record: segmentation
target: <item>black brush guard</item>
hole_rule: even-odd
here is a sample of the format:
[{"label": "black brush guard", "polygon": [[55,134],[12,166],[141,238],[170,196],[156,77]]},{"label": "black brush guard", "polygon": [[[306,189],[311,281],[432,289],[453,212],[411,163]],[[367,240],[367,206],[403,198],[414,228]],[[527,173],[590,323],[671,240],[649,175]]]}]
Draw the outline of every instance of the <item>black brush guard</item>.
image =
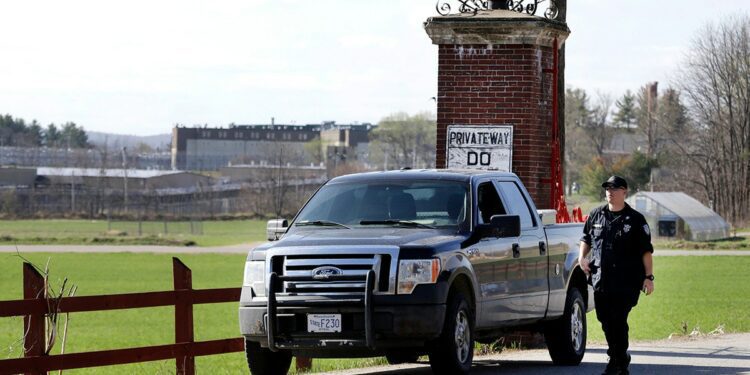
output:
[{"label": "black brush guard", "polygon": [[[268,346],[271,351],[276,351],[281,348],[303,346],[307,344],[313,345],[320,342],[319,340],[313,340],[309,342],[299,342],[295,345],[287,345],[276,342],[277,303],[276,296],[276,290],[279,282],[292,281],[322,281],[311,276],[279,276],[274,272],[269,275],[268,288],[269,293],[267,306],[266,327],[268,342]],[[375,287],[375,272],[370,269],[366,276],[365,289],[362,298],[356,298],[344,300],[333,300],[329,301],[330,304],[351,303],[364,307],[364,320],[365,336],[364,340],[345,340],[349,343],[357,344],[374,350],[373,313],[373,291]],[[335,275],[330,275],[325,278],[325,281],[361,281],[361,276]],[[284,306],[295,307],[299,307],[310,306],[310,302],[296,301],[284,302]]]}]

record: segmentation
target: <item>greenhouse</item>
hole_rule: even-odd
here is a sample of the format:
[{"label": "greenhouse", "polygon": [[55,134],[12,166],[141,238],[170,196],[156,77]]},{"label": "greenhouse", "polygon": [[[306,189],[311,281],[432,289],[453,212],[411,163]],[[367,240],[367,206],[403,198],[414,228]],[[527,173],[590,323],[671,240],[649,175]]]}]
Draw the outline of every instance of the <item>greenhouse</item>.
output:
[{"label": "greenhouse", "polygon": [[629,204],[644,215],[651,228],[653,237],[663,237],[696,241],[706,241],[730,237],[730,226],[721,216],[692,197],[682,192],[638,192],[626,200]]}]

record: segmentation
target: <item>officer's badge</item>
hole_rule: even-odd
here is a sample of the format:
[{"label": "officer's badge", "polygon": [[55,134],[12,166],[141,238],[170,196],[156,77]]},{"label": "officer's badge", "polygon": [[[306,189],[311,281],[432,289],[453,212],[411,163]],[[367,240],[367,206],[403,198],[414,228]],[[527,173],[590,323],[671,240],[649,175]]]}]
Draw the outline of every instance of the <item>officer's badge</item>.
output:
[{"label": "officer's badge", "polygon": [[625,233],[628,233],[631,228],[632,227],[628,224],[624,225],[623,229]]},{"label": "officer's badge", "polygon": [[650,236],[650,230],[648,224],[645,224],[643,227],[643,229],[645,233],[646,234]]}]

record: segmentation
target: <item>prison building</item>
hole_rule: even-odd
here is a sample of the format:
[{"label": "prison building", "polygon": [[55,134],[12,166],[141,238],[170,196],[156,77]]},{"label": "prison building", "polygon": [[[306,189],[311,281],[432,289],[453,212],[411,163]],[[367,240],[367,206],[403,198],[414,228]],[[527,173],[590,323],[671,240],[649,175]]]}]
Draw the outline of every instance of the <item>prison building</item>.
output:
[{"label": "prison building", "polygon": [[173,128],[172,151],[172,168],[179,170],[215,170],[235,164],[262,163],[280,165],[307,165],[311,162],[318,162],[305,147],[307,143],[317,139],[323,144],[330,146],[351,147],[363,147],[369,142],[369,132],[373,127],[370,123],[360,124],[339,124],[332,121],[319,124],[295,125],[272,124],[252,125],[231,125],[226,128],[188,127],[177,126]]},{"label": "prison building", "polygon": [[36,174],[43,177],[51,185],[71,185],[101,189],[112,189],[119,190],[124,189],[126,183],[129,190],[152,190],[170,188],[191,188],[199,186],[203,187],[211,185],[211,178],[203,175],[182,171],[143,170],[127,169],[66,168],[60,168],[40,167],[36,169]]}]

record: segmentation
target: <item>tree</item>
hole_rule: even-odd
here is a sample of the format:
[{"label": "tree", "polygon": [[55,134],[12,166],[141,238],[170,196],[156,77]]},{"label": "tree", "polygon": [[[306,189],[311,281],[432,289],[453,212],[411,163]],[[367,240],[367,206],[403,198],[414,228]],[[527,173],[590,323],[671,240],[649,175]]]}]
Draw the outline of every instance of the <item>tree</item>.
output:
[{"label": "tree", "polygon": [[708,201],[720,215],[736,225],[742,225],[748,220],[750,201],[750,102],[750,17],[745,14],[724,19],[720,24],[708,24],[696,36],[679,72],[679,87],[686,98],[689,114],[695,121],[688,124],[683,136],[674,144],[679,148],[684,160],[697,172],[690,181],[701,187]]},{"label": "tree", "polygon": [[583,194],[598,198],[602,198],[604,195],[601,186],[602,181],[604,181],[612,174],[610,169],[606,168],[604,160],[601,158],[593,158],[582,168],[581,179],[582,177],[581,191]]},{"label": "tree", "polygon": [[625,177],[628,182],[630,192],[635,192],[646,189],[651,181],[651,173],[653,169],[659,166],[658,162],[655,158],[651,158],[639,151],[634,151],[632,154],[620,160],[620,162],[614,164],[612,174],[616,174]]},{"label": "tree", "polygon": [[388,167],[392,169],[406,167],[418,168],[423,167],[433,167],[435,164],[436,120],[430,113],[421,113],[411,116],[404,112],[400,112],[386,117],[380,121],[377,128],[372,131],[372,146],[379,148],[388,160]]},{"label": "tree", "polygon": [[614,123],[625,128],[630,128],[636,124],[636,99],[630,90],[627,90],[621,99],[617,100],[615,104],[617,108],[614,117]]},{"label": "tree", "polygon": [[582,124],[587,121],[590,114],[587,94],[584,90],[568,88],[565,93],[565,131],[566,135],[565,156],[565,172],[566,184],[581,180],[581,171],[584,165],[588,163],[591,159],[591,148],[584,131]]},{"label": "tree", "polygon": [[682,102],[679,91],[671,88],[667,88],[659,100],[659,109],[657,114],[657,118],[663,135],[662,139],[658,140],[657,144],[663,143],[662,147],[669,147],[671,142],[684,137],[688,124],[688,120],[687,109]]},{"label": "tree", "polygon": [[612,104],[611,97],[598,92],[595,103],[590,103],[589,97],[584,90],[575,88],[566,90],[565,120],[566,132],[566,168],[566,183],[569,184],[582,178],[580,171],[594,158],[603,159],[605,150],[609,145],[613,130],[609,120]]},{"label": "tree", "polygon": [[28,127],[26,133],[27,134],[26,139],[28,146],[38,147],[42,145],[43,137],[43,130],[40,124],[34,119]]},{"label": "tree", "polygon": [[326,149],[327,145],[320,137],[317,137],[312,140],[307,142],[303,146],[311,161],[318,165],[325,162]]},{"label": "tree", "polygon": [[61,135],[58,129],[54,123],[48,125],[44,133],[44,144],[48,147],[57,147],[60,141]]},{"label": "tree", "polygon": [[61,138],[60,140],[66,148],[86,148],[89,146],[88,141],[88,137],[85,131],[72,122],[66,122],[62,127],[60,134]]},{"label": "tree", "polygon": [[154,153],[154,149],[151,146],[144,142],[140,142],[134,147],[133,151],[137,154],[149,154]]}]

